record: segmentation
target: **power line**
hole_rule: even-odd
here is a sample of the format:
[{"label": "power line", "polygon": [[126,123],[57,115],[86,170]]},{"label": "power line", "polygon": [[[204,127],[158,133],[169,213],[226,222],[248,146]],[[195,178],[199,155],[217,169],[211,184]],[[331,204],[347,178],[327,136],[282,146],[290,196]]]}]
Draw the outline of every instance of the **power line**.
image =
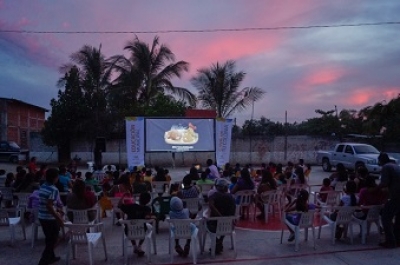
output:
[{"label": "power line", "polygon": [[197,29],[179,30],[175,29],[169,30],[160,30],[138,31],[54,31],[32,30],[24,30],[0,29],[0,33],[37,34],[156,34],[179,33],[203,33],[226,32],[234,32],[257,31],[266,31],[289,30],[307,29],[320,28],[331,28],[354,27],[374,26],[393,25],[400,25],[400,21],[390,21],[388,22],[360,23],[350,24],[324,25],[297,26],[289,26],[267,27],[259,27],[237,28],[227,28],[205,29]]}]

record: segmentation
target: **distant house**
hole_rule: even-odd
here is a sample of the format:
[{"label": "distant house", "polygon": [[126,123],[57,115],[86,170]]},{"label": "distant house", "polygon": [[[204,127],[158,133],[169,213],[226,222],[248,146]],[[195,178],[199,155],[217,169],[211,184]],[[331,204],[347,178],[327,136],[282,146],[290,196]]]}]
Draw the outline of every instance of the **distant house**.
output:
[{"label": "distant house", "polygon": [[0,97],[0,140],[14,141],[23,149],[29,148],[29,136],[31,132],[39,132],[43,128],[45,120],[45,113],[49,111],[44,108],[24,102],[20,100],[9,98],[4,98]]}]

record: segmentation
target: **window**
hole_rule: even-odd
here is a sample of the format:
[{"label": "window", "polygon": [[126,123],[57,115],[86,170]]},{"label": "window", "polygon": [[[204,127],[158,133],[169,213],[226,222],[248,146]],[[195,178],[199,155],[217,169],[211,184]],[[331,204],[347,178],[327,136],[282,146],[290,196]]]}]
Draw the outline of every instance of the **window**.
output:
[{"label": "window", "polygon": [[354,154],[352,147],[349,145],[347,145],[345,149],[345,153],[352,154]]}]

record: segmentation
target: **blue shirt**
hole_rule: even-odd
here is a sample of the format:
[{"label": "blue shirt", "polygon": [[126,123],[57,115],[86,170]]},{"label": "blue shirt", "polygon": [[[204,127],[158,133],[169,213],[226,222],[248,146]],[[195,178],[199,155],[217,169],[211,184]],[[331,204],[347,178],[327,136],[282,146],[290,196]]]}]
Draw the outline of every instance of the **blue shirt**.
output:
[{"label": "blue shirt", "polygon": [[47,204],[48,200],[56,201],[59,196],[59,191],[53,184],[46,182],[40,187],[39,194],[39,201],[38,218],[40,219],[51,220],[55,220],[55,217],[49,212],[47,208]]},{"label": "blue shirt", "polygon": [[70,189],[69,188],[68,184],[71,180],[70,174],[68,172],[63,175],[61,173],[59,176],[59,182],[63,185],[64,189],[64,192],[66,192]]}]

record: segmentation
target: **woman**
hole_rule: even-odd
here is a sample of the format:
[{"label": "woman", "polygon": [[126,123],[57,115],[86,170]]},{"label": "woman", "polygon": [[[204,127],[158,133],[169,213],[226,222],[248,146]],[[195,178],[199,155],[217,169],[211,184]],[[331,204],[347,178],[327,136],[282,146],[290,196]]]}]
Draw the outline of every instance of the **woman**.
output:
[{"label": "woman", "polygon": [[[82,210],[92,208],[96,204],[97,200],[95,195],[93,192],[86,190],[85,182],[77,178],[72,188],[72,192],[67,195],[66,204],[68,209],[78,210]],[[91,211],[87,214],[90,221],[94,220],[96,217],[96,211]],[[73,217],[72,212],[67,212],[67,218],[73,222]]]},{"label": "woman", "polygon": [[232,189],[231,193],[234,194],[239,191],[244,190],[253,190],[255,187],[255,185],[252,179],[248,170],[248,169],[245,168],[241,170],[241,176],[236,184]]},{"label": "woman", "polygon": [[262,178],[260,183],[257,189],[256,200],[256,206],[260,209],[261,213],[261,214],[257,216],[258,219],[262,219],[265,217],[264,212],[265,211],[264,207],[264,203],[261,196],[263,192],[272,191],[272,190],[276,190],[277,187],[276,182],[273,177],[271,172],[270,171],[266,169],[262,171]]},{"label": "woman", "polygon": [[331,179],[331,186],[334,187],[335,187],[337,182],[344,182],[348,181],[348,173],[345,167],[342,163],[338,163],[336,167],[336,172],[332,173],[329,178]]},{"label": "woman", "polygon": [[130,177],[128,173],[126,173],[122,175],[119,180],[119,184],[113,186],[109,192],[108,193],[109,196],[112,197],[122,197],[123,195],[124,194],[128,192],[131,194],[133,193],[132,187],[130,183]]}]

